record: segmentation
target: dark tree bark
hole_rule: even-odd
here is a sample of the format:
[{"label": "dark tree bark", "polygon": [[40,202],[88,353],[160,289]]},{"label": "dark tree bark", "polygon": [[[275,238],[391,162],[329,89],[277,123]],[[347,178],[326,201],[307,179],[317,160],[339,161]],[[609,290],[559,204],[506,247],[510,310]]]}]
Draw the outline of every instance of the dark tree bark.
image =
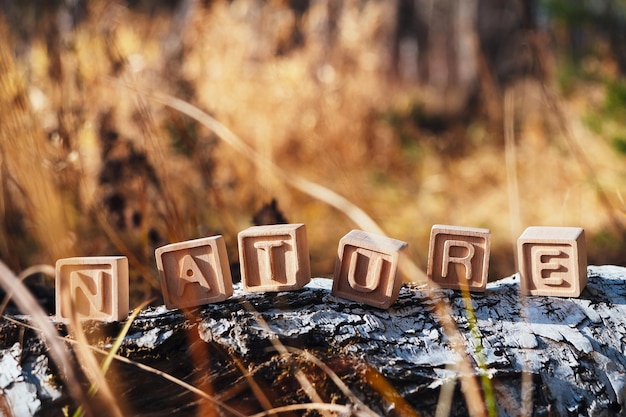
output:
[{"label": "dark tree bark", "polygon": [[[452,386],[451,416],[468,415],[466,403],[455,379],[456,358],[433,311],[437,299],[447,299],[476,374],[488,375],[499,416],[518,416],[526,410],[533,416],[606,416],[623,414],[626,389],[626,360],[624,344],[626,333],[626,268],[606,266],[589,268],[589,283],[580,298],[528,297],[521,300],[518,294],[519,280],[513,277],[489,284],[486,294],[471,294],[477,327],[473,332],[461,293],[445,289],[438,294],[409,285],[403,288],[398,301],[387,312],[333,297],[330,291],[330,280],[316,279],[301,291],[244,295],[239,289],[228,301],[187,312],[150,308],[141,313],[124,339],[120,355],[156,368],[202,389],[245,415],[262,410],[261,396],[272,406],[311,402],[301,383],[303,374],[323,401],[350,405],[354,414],[365,409],[359,400],[379,415],[412,415],[410,409],[424,416],[434,415],[443,391]],[[3,319],[0,329],[0,416],[63,415],[61,409],[71,403],[41,340],[23,325]],[[189,416],[203,407],[216,408],[223,415],[233,415],[232,410],[209,403],[163,377],[117,361],[107,376],[128,416]],[[123,323],[87,323],[86,329],[93,345],[108,349]],[[343,392],[320,367],[293,348],[305,349],[333,370],[353,393]],[[285,346],[291,353],[279,352]]]}]

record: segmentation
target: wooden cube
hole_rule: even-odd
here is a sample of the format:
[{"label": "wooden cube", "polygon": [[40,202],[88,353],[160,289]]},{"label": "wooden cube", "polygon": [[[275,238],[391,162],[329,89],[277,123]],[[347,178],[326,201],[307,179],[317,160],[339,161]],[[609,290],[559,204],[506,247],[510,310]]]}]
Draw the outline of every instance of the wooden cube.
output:
[{"label": "wooden cube", "polygon": [[60,259],[56,262],[56,310],[57,318],[61,321],[68,321],[71,313],[65,309],[63,297],[69,296],[80,319],[93,319],[107,321],[117,321],[127,319],[129,311],[129,280],[128,259],[123,256],[105,256],[103,257],[79,257]]},{"label": "wooden cube", "polygon": [[488,277],[488,269],[490,250],[490,233],[488,229],[441,225],[434,225],[431,230],[427,275],[430,281],[443,288],[460,289],[483,292],[485,291]]},{"label": "wooden cube", "polygon": [[233,294],[232,280],[225,243],[223,237],[219,235],[166,245],[156,249],[155,254],[157,266],[160,276],[162,292],[165,304],[168,309],[181,308],[190,308],[206,304],[223,301]]},{"label": "wooden cube", "polygon": [[521,280],[521,290],[523,294],[547,296],[578,297],[586,285],[587,281],[587,259],[584,229],[576,227],[528,227],[519,238],[517,243],[519,269]]},{"label": "wooden cube", "polygon": [[299,289],[310,281],[310,259],[305,224],[281,224],[279,225],[255,226],[241,231],[238,235],[239,254],[243,289],[248,292],[271,291],[286,291]]},{"label": "wooden cube", "polygon": [[406,248],[407,243],[402,241],[358,230],[352,230],[340,240],[338,250],[338,257],[335,268],[332,293],[339,297],[373,306],[382,309],[388,309],[396,300],[403,282],[397,274],[400,252]]}]

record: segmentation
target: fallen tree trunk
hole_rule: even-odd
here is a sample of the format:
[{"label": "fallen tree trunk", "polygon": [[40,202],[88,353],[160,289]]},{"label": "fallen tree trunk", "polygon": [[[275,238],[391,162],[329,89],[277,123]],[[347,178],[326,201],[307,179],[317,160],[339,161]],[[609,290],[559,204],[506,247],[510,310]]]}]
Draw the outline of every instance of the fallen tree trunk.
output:
[{"label": "fallen tree trunk", "polygon": [[[486,294],[471,294],[477,328],[473,329],[461,293],[443,289],[438,296],[413,286],[404,286],[397,301],[387,312],[334,297],[330,292],[331,280],[317,279],[297,292],[246,294],[239,290],[228,300],[185,313],[160,307],[147,309],[134,321],[122,344],[119,355],[169,374],[207,392],[223,406],[204,399],[160,375],[117,360],[107,376],[126,415],[167,416],[209,415],[206,410],[218,410],[218,415],[250,415],[265,408],[310,403],[312,398],[337,405],[347,404],[353,414],[369,409],[380,415],[413,415],[434,416],[438,407],[453,416],[467,415],[467,406],[456,379],[455,365],[459,359],[450,348],[433,310],[438,297],[447,298],[477,375],[487,376],[485,399],[494,398],[498,415],[602,416],[623,414],[626,397],[626,267],[589,267],[589,283],[580,298],[528,297],[520,301],[518,277],[511,277],[488,285]],[[5,318],[0,328],[0,416],[62,416],[64,407],[74,408],[37,333]],[[85,327],[93,345],[107,350],[122,327],[122,323],[89,323]],[[342,380],[334,382],[324,364]],[[26,323],[29,317],[16,317]]]}]

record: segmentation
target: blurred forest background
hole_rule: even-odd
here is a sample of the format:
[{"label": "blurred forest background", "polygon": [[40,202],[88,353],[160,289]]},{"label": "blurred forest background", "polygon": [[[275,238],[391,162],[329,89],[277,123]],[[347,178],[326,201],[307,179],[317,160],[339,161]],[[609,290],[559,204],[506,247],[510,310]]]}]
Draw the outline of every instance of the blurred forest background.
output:
[{"label": "blurred forest background", "polygon": [[330,188],[364,209],[392,237],[408,241],[410,257],[425,271],[431,225],[438,223],[489,228],[492,232],[491,279],[515,273],[514,243],[528,225],[580,226],[586,229],[590,264],[626,264],[626,2],[621,0],[320,0],[22,1],[0,0],[0,258],[17,272],[35,264],[52,264],[60,257],[123,254],[129,257],[134,300],[160,293],[153,249],[170,242],[219,234],[225,236],[231,262],[237,262],[236,234],[250,225],[282,220],[307,224],[313,276],[331,276],[339,239],[356,225],[346,215],[311,196],[290,188],[282,179],[252,163],[196,121],[149,98],[151,91],[169,94],[193,104],[221,122],[261,155],[287,171]]}]

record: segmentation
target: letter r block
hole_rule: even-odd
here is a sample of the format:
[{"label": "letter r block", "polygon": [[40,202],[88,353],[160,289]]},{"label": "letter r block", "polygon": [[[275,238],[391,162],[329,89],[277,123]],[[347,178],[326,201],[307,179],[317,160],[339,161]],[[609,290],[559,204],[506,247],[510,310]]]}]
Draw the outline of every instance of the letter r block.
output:
[{"label": "letter r block", "polygon": [[155,254],[157,266],[160,276],[162,292],[165,304],[168,309],[183,308],[190,308],[206,304],[223,301],[233,294],[232,280],[225,243],[223,237],[219,235],[204,238],[169,244],[156,249]]},{"label": "letter r block", "polygon": [[238,236],[238,243],[243,289],[248,292],[271,291],[287,291],[299,289],[310,281],[310,259],[305,224],[281,224],[277,225],[255,226],[241,231]]},{"label": "letter r block", "polygon": [[339,297],[373,306],[382,309],[387,309],[396,301],[403,281],[397,274],[400,252],[406,248],[407,243],[402,241],[358,230],[352,230],[339,241],[338,256],[335,268],[332,293]]},{"label": "letter r block", "polygon": [[431,230],[427,275],[430,280],[443,288],[462,289],[484,292],[487,284],[490,247],[490,231],[487,229],[456,226],[434,225]]},{"label": "letter r block", "polygon": [[578,297],[586,285],[587,281],[587,261],[585,235],[583,228],[571,227],[528,227],[518,239],[518,259],[521,281],[521,290],[523,294],[530,295],[572,297]]},{"label": "letter r block", "polygon": [[55,291],[56,313],[58,320],[67,322],[70,318],[70,313],[67,296],[74,307],[79,319],[93,319],[105,321],[119,321],[127,318],[129,310],[129,275],[127,258],[122,256],[109,256],[107,257],[79,257],[59,259],[56,263]]}]

